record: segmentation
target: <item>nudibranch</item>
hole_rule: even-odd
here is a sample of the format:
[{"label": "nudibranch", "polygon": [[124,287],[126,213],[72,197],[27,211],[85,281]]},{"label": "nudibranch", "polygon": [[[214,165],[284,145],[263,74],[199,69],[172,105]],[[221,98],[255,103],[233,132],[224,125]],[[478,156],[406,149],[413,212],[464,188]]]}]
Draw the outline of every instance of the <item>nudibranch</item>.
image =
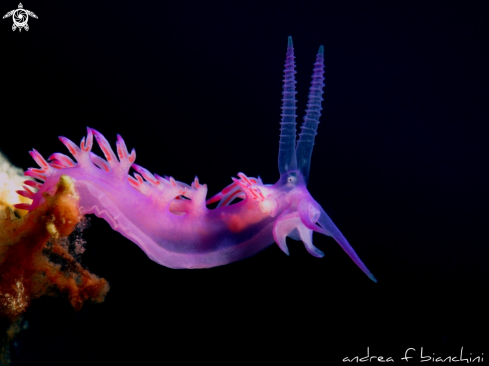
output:
[{"label": "nudibranch", "polygon": [[[324,47],[320,47],[316,58],[305,118],[297,141],[296,124],[295,75],[294,48],[289,36],[285,63],[282,114],[278,161],[280,178],[275,184],[264,184],[260,178],[247,177],[243,172],[219,193],[206,201],[207,185],[199,183],[197,178],[189,185],[170,177],[157,175],[134,163],[136,155],[134,148],[130,154],[123,139],[117,135],[117,156],[102,134],[90,128],[79,146],[63,136],[59,138],[77,161],[61,153],[54,153],[46,160],[35,150],[29,152],[41,169],[29,168],[24,174],[40,181],[27,180],[23,190],[18,193],[33,200],[31,204],[20,204],[15,207],[32,211],[44,201],[46,194],[54,195],[57,183],[62,175],[67,175],[74,181],[79,198],[81,214],[93,214],[106,220],[112,228],[139,246],[154,261],[169,268],[207,268],[223,265],[249,257],[276,242],[282,251],[289,255],[285,237],[303,241],[308,252],[315,257],[321,257],[325,254],[314,246],[312,240],[313,231],[333,237],[356,264],[372,281],[376,280],[326,213],[307,190],[311,156],[320,115],[324,81]],[[102,149],[105,159],[91,152],[93,136]],[[216,202],[217,206],[211,210],[207,205]],[[134,176],[128,175],[131,167],[135,170]]]}]

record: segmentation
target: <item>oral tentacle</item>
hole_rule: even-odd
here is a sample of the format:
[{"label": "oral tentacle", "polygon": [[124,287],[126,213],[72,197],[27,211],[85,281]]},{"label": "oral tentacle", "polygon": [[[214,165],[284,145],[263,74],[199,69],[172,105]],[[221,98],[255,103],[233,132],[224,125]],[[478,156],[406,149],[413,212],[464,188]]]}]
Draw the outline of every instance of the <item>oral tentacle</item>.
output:
[{"label": "oral tentacle", "polygon": [[373,275],[368,269],[355,252],[346,239],[339,230],[329,217],[321,206],[319,206],[320,212],[320,216],[318,220],[319,225],[325,229],[329,234],[328,235],[333,237],[336,241],[355,263],[372,281],[377,282],[376,278]]}]

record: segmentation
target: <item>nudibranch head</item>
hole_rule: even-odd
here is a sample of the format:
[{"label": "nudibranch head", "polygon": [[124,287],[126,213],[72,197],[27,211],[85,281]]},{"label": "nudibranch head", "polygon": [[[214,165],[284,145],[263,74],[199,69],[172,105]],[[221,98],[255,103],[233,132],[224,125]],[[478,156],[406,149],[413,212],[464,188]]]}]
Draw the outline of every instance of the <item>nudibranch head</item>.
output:
[{"label": "nudibranch head", "polygon": [[279,181],[275,184],[279,187],[286,190],[287,189],[292,189],[302,185],[306,185],[305,179],[304,178],[300,172],[301,171],[293,170],[281,174]]},{"label": "nudibranch head", "polygon": [[285,63],[281,130],[279,146],[278,164],[280,175],[280,179],[273,187],[279,207],[280,214],[273,226],[273,235],[276,242],[288,256],[289,252],[286,243],[286,236],[296,240],[302,240],[310,254],[317,257],[321,257],[325,254],[312,244],[312,232],[315,231],[333,237],[342,247],[357,265],[375,282],[377,281],[360,259],[320,205],[315,201],[306,188],[308,182],[311,157],[322,108],[321,104],[324,85],[324,47],[320,46],[316,57],[306,112],[298,141],[296,135],[295,65],[292,38],[289,37]]}]

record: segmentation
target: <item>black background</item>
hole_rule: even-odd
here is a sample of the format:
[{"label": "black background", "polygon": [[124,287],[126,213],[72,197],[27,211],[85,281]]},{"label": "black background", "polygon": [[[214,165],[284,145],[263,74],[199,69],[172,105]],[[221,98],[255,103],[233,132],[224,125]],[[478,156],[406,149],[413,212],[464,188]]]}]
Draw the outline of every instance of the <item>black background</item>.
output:
[{"label": "black background", "polygon": [[[312,160],[309,191],[324,208],[378,280],[371,283],[332,239],[315,234],[314,242],[326,255],[322,260],[309,256],[302,243],[289,241],[290,257],[285,256],[275,244],[250,259],[208,270],[173,270],[155,264],[136,246],[95,216],[84,234],[87,244],[83,262],[92,272],[109,280],[111,288],[104,304],[87,304],[76,313],[64,298],[37,299],[25,316],[30,328],[21,332],[12,347],[13,365],[165,365],[174,357],[183,362],[273,362],[298,356],[298,364],[325,363],[367,353],[393,357],[397,363],[409,346],[442,355],[458,355],[461,345],[475,356],[487,351],[489,262],[488,237],[488,81],[488,12],[481,2],[298,1],[294,2],[144,1],[29,1],[22,4],[40,18],[29,20],[30,31],[11,32],[12,19],[0,21],[1,88],[0,147],[15,165],[24,169],[35,165],[27,152],[34,147],[45,156],[67,150],[56,138],[61,135],[79,142],[89,126],[98,130],[114,145],[117,132],[137,151],[137,163],[158,174],[189,182],[196,176],[209,187],[209,197],[224,188],[239,171],[272,184],[278,179],[277,160],[283,69],[288,35],[293,37],[297,68],[298,122],[302,122],[315,55],[321,43],[325,48],[325,100]],[[18,6],[11,0],[1,2],[1,15]]]}]

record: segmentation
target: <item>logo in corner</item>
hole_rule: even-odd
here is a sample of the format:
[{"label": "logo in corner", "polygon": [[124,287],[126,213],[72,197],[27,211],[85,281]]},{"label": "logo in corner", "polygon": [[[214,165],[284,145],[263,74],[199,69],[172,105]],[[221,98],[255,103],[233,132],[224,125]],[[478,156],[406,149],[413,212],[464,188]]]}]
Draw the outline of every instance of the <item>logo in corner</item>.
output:
[{"label": "logo in corner", "polygon": [[13,24],[12,29],[14,32],[18,27],[19,33],[23,27],[27,32],[29,29],[29,27],[27,23],[28,21],[29,16],[38,19],[37,15],[36,15],[31,11],[24,9],[23,10],[23,5],[19,2],[18,8],[11,11],[4,15],[3,18],[4,19],[8,17],[12,16],[13,20]]}]

